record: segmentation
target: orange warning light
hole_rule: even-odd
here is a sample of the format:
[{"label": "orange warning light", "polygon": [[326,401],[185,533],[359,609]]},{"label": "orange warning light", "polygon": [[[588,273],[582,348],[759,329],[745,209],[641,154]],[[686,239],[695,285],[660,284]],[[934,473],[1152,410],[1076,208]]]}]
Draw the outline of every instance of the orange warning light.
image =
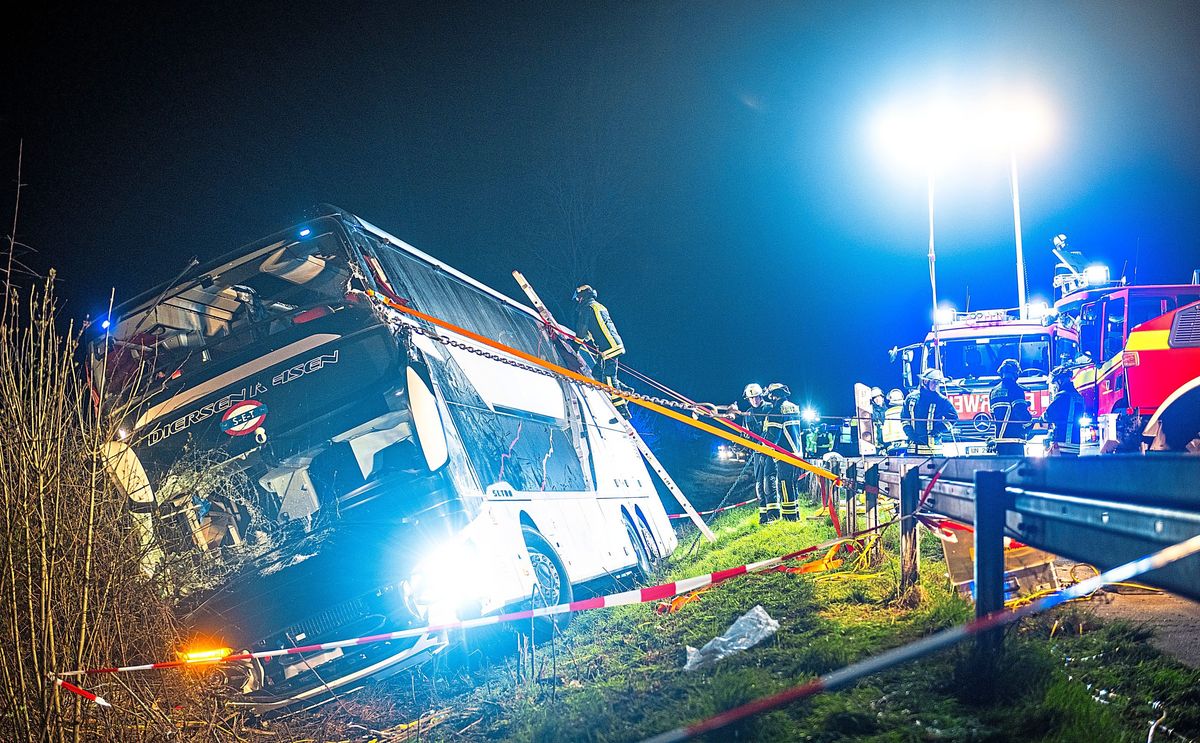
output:
[{"label": "orange warning light", "polygon": [[180,659],[188,663],[201,663],[218,661],[232,654],[233,650],[227,647],[202,650],[191,650],[178,653]]}]

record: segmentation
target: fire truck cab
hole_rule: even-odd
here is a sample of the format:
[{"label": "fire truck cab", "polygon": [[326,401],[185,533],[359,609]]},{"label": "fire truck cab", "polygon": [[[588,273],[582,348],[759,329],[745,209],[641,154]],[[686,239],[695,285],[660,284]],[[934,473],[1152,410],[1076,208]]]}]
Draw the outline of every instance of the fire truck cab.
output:
[{"label": "fire truck cab", "polygon": [[1080,289],[1066,295],[1055,304],[1058,327],[1077,329],[1083,362],[1072,377],[1091,415],[1097,419],[1102,450],[1137,451],[1143,424],[1171,394],[1200,374],[1200,285],[1164,285],[1128,286],[1118,283]]},{"label": "fire truck cab", "polygon": [[[1019,382],[1025,389],[1033,417],[1040,416],[1050,401],[1049,372],[1058,364],[1073,360],[1078,354],[1077,336],[1072,328],[1045,323],[1047,307],[1043,304],[1031,304],[1023,320],[1016,309],[977,310],[965,312],[941,311],[924,342],[892,351],[901,358],[905,388],[913,390],[920,372],[939,367],[947,377],[945,391],[959,415],[951,436],[942,440],[942,453],[947,456],[975,455],[988,453],[987,440],[995,435],[995,425],[991,415],[989,393],[1000,380],[997,370],[1003,360],[1016,359],[1021,367]],[[1041,442],[1030,442],[1031,450],[1041,451]]]},{"label": "fire truck cab", "polygon": [[1054,237],[1052,252],[1059,259],[1053,284],[1061,297],[1055,302],[1055,326],[1078,334],[1080,355],[1072,378],[1098,428],[1096,438],[1101,452],[1141,450],[1142,434],[1148,420],[1166,403],[1200,378],[1200,270],[1193,273],[1192,284],[1130,286],[1123,277],[1112,281],[1106,265],[1088,264],[1082,252],[1069,249],[1065,234]]}]

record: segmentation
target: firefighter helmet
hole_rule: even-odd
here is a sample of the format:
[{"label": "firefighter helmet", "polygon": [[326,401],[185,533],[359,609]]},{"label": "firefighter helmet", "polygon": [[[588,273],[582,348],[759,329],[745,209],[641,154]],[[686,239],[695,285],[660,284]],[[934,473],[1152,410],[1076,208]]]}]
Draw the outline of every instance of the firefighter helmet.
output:
[{"label": "firefighter helmet", "polygon": [[594,288],[587,284],[582,284],[575,289],[573,296],[574,301],[581,302],[590,301],[597,298],[597,293]]},{"label": "firefighter helmet", "polygon": [[1016,379],[1020,373],[1020,364],[1014,359],[1010,358],[1003,361],[998,368],[998,373],[1001,378],[1009,378]]},{"label": "firefighter helmet", "polygon": [[935,368],[933,369],[928,369],[920,375],[921,382],[931,382],[944,383],[947,379],[943,372],[940,370]]},{"label": "firefighter helmet", "polygon": [[1066,366],[1061,365],[1054,368],[1050,374],[1050,381],[1054,384],[1060,387],[1070,384],[1072,382],[1073,370]]},{"label": "firefighter helmet", "polygon": [[763,396],[764,392],[763,388],[760,384],[754,383],[750,383],[745,387],[743,395],[746,399],[749,399]]},{"label": "firefighter helmet", "polygon": [[888,392],[887,402],[892,405],[899,405],[904,403],[904,394],[899,388],[894,388]]},{"label": "firefighter helmet", "polygon": [[873,401],[877,397],[885,397],[883,391],[878,387],[874,387],[870,389],[869,395],[869,399]]},{"label": "firefighter helmet", "polygon": [[777,398],[790,396],[790,388],[785,384],[777,382],[768,385],[765,390],[766,395]]}]

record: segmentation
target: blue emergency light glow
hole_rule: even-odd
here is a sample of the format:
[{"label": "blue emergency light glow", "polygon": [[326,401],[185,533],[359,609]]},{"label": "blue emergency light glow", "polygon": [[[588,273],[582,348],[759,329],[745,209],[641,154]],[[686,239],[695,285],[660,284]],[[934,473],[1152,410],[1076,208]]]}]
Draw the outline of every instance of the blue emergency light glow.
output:
[{"label": "blue emergency light glow", "polygon": [[303,238],[309,236],[311,233],[311,229],[307,228],[303,228],[299,233],[299,237]]},{"label": "blue emergency light glow", "polygon": [[111,324],[110,320],[106,319],[101,322],[101,328],[105,330],[109,329]]},{"label": "blue emergency light glow", "polygon": [[1079,425],[1084,427],[1092,425],[1092,419],[1088,416],[1081,416],[1078,421]]},{"label": "blue emergency light glow", "polygon": [[1088,284],[1092,286],[1099,286],[1108,283],[1110,279],[1110,273],[1108,267],[1102,264],[1094,264],[1085,268],[1084,273],[1084,277]]}]

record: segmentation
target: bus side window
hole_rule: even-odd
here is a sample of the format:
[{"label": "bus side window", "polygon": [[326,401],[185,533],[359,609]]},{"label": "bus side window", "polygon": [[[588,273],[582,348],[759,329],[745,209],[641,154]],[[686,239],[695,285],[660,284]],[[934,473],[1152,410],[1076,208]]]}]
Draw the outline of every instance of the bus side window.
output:
[{"label": "bus side window", "polygon": [[1125,299],[1121,298],[1116,300],[1110,299],[1105,303],[1105,318],[1102,360],[1106,360],[1120,353],[1124,346],[1125,338],[1124,334],[1125,326]]}]

